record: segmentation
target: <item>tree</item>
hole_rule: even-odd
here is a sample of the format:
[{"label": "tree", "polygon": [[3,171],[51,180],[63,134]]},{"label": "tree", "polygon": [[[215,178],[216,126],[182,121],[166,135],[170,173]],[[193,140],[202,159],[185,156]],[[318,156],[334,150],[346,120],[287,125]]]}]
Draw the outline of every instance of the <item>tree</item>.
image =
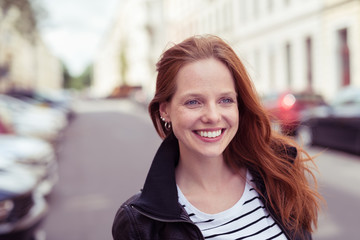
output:
[{"label": "tree", "polygon": [[12,7],[16,7],[21,13],[21,17],[17,18],[15,22],[15,26],[19,33],[25,37],[33,41],[35,40],[35,35],[33,34],[37,32],[37,27],[38,19],[45,15],[44,9],[40,6],[36,0],[0,0],[0,6],[4,16],[5,16]]},{"label": "tree", "polygon": [[92,82],[92,78],[93,66],[91,65],[89,65],[80,76],[74,77],[71,78],[69,82],[69,88],[80,90],[84,89],[90,86]]},{"label": "tree", "polygon": [[72,77],[68,70],[67,66],[63,63],[62,62],[62,66],[63,80],[63,88],[71,88],[71,85]]},{"label": "tree", "polygon": [[120,52],[120,72],[122,83],[122,85],[127,85],[127,79],[128,66],[128,62],[126,52],[126,45],[123,45]]}]

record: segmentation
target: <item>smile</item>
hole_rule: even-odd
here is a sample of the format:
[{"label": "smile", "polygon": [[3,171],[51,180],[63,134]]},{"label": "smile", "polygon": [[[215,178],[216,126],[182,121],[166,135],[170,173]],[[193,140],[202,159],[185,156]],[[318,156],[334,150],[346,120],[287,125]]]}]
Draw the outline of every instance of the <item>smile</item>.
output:
[{"label": "smile", "polygon": [[210,138],[215,138],[221,135],[222,131],[221,128],[220,130],[214,131],[196,131],[196,134],[200,135],[201,137]]}]

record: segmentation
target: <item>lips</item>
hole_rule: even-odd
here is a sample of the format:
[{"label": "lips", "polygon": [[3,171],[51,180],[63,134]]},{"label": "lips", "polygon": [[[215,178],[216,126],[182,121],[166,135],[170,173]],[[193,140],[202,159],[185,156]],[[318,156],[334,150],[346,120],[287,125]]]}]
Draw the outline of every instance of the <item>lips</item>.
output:
[{"label": "lips", "polygon": [[218,129],[220,130],[209,131],[201,130],[195,131],[196,134],[202,137],[207,138],[215,138],[221,135],[223,131],[222,129]]}]

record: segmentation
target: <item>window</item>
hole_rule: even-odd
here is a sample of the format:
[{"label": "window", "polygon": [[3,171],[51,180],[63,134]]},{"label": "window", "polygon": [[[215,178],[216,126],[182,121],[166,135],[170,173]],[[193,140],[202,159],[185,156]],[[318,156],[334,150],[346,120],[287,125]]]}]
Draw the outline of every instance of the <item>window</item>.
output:
[{"label": "window", "polygon": [[311,37],[307,37],[305,41],[306,49],[306,70],[307,87],[310,91],[312,90],[313,82],[313,77],[312,54],[313,49],[312,45],[312,41]]},{"label": "window", "polygon": [[339,61],[338,61],[340,69],[340,81],[342,86],[345,86],[350,85],[350,53],[348,45],[348,32],[346,28],[338,30],[338,57]]},{"label": "window", "polygon": [[275,60],[276,62],[275,55],[273,49],[270,49],[269,52],[269,86],[271,86],[271,87],[275,86]]},{"label": "window", "polygon": [[286,57],[285,55],[286,61],[286,79],[287,85],[289,88],[291,87],[292,79],[291,57],[291,47],[290,43],[286,43],[285,47]]}]

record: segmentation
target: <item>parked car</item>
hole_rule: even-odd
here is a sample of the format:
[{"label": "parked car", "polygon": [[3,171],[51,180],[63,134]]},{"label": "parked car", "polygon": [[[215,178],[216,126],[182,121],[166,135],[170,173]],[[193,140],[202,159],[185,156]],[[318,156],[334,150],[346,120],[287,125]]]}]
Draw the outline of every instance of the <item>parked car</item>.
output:
[{"label": "parked car", "polygon": [[38,188],[41,193],[46,196],[50,194],[53,188],[58,180],[58,166],[54,151],[50,144],[40,139],[29,137],[20,136],[12,135],[8,135],[0,134],[0,155],[5,156],[9,158],[22,165],[35,175],[34,176],[38,179]]},{"label": "parked car", "polygon": [[8,129],[8,125],[0,118],[0,156],[6,156],[14,161],[23,165],[29,169],[37,178],[39,182],[38,187],[39,189],[45,196],[50,194],[54,185],[58,182],[57,162],[55,150],[51,144],[41,139],[30,137],[14,135],[10,129]]},{"label": "parked car", "polygon": [[308,92],[302,92],[298,93],[287,91],[286,92],[269,94],[262,97],[262,101],[264,106],[268,111],[271,119],[275,127],[277,127],[279,131],[289,135],[293,135],[296,134],[297,129],[303,118],[303,112],[307,110],[317,106],[321,106],[325,105],[325,102],[321,95]]},{"label": "parked car", "polygon": [[306,118],[299,128],[298,131],[298,139],[306,145],[317,145],[336,149],[358,154],[360,155],[360,88],[346,87],[339,91],[333,100],[329,105],[313,109],[306,113]]},{"label": "parked car", "polygon": [[34,240],[36,235],[39,233],[41,224],[47,213],[48,207],[46,202],[43,196],[37,192],[37,181],[34,176],[25,169],[0,156],[0,240]]},{"label": "parked car", "polygon": [[67,119],[64,113],[53,109],[49,109],[33,105],[24,101],[4,95],[0,95],[0,113],[2,117],[7,119],[13,130],[15,134],[21,135],[37,137],[53,143],[55,143],[62,131],[67,125]]},{"label": "parked car", "polygon": [[69,120],[74,117],[74,113],[72,107],[72,98],[70,93],[64,90],[50,91],[24,90],[18,89],[14,89],[7,92],[6,95],[28,102],[35,104],[35,105],[46,106],[62,111],[66,115]]}]

